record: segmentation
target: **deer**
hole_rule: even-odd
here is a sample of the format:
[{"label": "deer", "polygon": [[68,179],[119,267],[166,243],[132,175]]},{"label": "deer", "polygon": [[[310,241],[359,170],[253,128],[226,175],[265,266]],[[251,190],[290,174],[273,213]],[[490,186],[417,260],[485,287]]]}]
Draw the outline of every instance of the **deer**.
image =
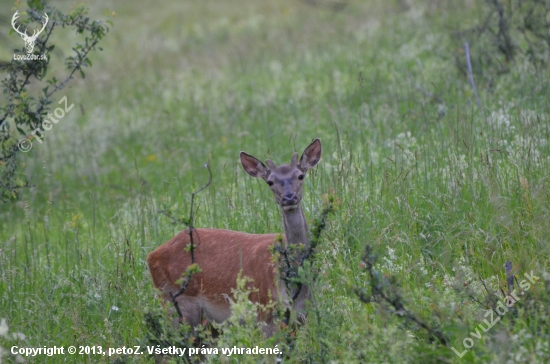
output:
[{"label": "deer", "polygon": [[19,29],[20,26],[16,27],[15,23],[18,18],[18,11],[16,11],[12,18],[11,24],[13,28],[17,33],[21,35],[25,43],[25,46],[28,54],[32,54],[36,40],[38,36],[45,28],[49,20],[48,16],[45,12],[44,16],[44,20],[42,29],[38,30],[34,30],[32,36],[27,35],[26,30],[22,33]]},{"label": "deer", "polygon": [[[182,319],[193,327],[197,327],[205,319],[209,322],[223,323],[231,314],[230,300],[239,272],[253,280],[252,284],[255,290],[248,298],[253,302],[266,306],[271,302],[279,302],[287,311],[291,308],[298,313],[298,324],[302,324],[305,317],[303,313],[311,296],[310,288],[306,285],[302,285],[293,292],[288,292],[277,268],[278,263],[273,261],[270,247],[276,243],[279,234],[250,234],[236,231],[208,228],[195,228],[193,232],[193,241],[197,244],[194,250],[194,257],[202,272],[193,274],[184,293],[176,298]],[[308,226],[301,204],[304,179],[307,171],[319,163],[322,149],[320,139],[316,138],[304,151],[299,160],[298,153],[294,153],[289,164],[276,165],[270,160],[266,160],[266,164],[244,152],[240,152],[240,161],[246,173],[253,177],[263,179],[271,189],[276,202],[281,207],[284,232],[283,241],[287,246],[293,244],[304,244],[305,249],[309,248]],[[162,292],[166,301],[171,301],[171,295],[180,290],[178,282],[191,262],[191,254],[186,247],[190,242],[189,229],[186,229],[147,255],[147,262],[154,286]],[[257,320],[264,322],[263,331],[269,338],[275,331],[272,312],[260,311]]]}]

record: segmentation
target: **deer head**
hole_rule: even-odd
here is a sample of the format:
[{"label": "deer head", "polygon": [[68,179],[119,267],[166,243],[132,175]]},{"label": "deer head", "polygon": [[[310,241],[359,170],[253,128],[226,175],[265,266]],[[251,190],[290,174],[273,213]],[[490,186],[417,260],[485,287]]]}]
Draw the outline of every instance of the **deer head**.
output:
[{"label": "deer head", "polygon": [[302,197],[302,184],[307,170],[313,167],[319,162],[321,155],[321,143],[319,139],[315,139],[305,150],[298,161],[298,153],[293,154],[290,164],[285,164],[277,166],[270,160],[266,160],[267,167],[260,160],[242,151],[240,156],[242,165],[247,173],[254,177],[261,178],[268,184],[272,191],[276,201],[284,211],[290,211],[295,209],[300,205]]},{"label": "deer head", "polygon": [[32,36],[27,35],[26,30],[22,33],[17,26],[16,28],[15,22],[18,17],[18,11],[12,16],[12,23],[11,21],[12,26],[17,33],[21,35],[21,36],[25,42],[25,46],[28,54],[32,54],[36,40],[38,36],[45,28],[47,24],[49,19],[47,14],[44,15],[44,19],[43,26],[40,30],[34,30]]}]

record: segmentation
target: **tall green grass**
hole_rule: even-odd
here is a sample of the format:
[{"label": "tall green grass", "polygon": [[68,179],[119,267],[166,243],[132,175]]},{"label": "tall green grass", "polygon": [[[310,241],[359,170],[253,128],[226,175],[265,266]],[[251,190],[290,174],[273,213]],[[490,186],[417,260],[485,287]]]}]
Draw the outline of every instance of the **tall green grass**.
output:
[{"label": "tall green grass", "polygon": [[[318,274],[313,304],[306,325],[297,332],[290,362],[460,362],[452,351],[429,342],[422,331],[378,305],[360,303],[353,288],[367,286],[368,275],[359,266],[365,244],[373,245],[379,256],[378,270],[396,277],[408,309],[444,331],[456,348],[484,318],[487,297],[496,297],[505,280],[503,264],[509,258],[520,276],[534,269],[542,280],[474,346],[464,359],[470,362],[544,362],[550,355],[548,301],[550,126],[548,70],[533,70],[523,63],[499,78],[492,93],[482,84],[478,85],[483,107],[477,107],[467,80],[453,65],[451,30],[475,23],[481,4],[442,4],[435,2],[351,2],[341,13],[299,2],[207,1],[184,4],[110,4],[115,24],[85,81],[76,80],[63,92],[77,107],[46,134],[44,145],[35,145],[20,161],[35,187],[25,191],[19,201],[0,207],[0,318],[6,318],[11,331],[25,334],[25,340],[0,338],[0,346],[101,345],[105,348],[145,344],[144,314],[160,309],[144,260],[147,254],[181,230],[156,211],[167,206],[187,216],[191,192],[208,178],[202,164],[210,163],[214,177],[212,185],[197,197],[196,227],[226,228],[254,233],[281,232],[280,212],[264,184],[246,175],[237,161],[240,150],[286,164],[294,151],[300,151],[316,136],[323,142],[323,161],[306,177],[304,206],[307,217],[312,220],[321,207],[322,196],[332,188],[342,200],[341,208],[330,221],[313,266]],[[230,346],[275,346],[277,338],[261,340],[254,325],[244,325],[241,331],[231,328],[219,343]],[[147,356],[65,356],[36,358],[35,362],[88,361],[151,362]],[[91,3],[92,14],[102,15],[105,7]],[[222,356],[209,358],[213,362],[231,362]],[[70,10],[70,4],[59,1],[59,7]],[[259,358],[236,357],[240,362]]]}]

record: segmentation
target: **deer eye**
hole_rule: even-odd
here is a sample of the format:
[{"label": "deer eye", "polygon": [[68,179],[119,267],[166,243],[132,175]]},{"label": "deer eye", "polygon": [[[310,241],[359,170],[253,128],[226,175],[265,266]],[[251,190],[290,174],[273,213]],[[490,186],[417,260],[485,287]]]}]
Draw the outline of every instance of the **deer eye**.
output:
[{"label": "deer eye", "polygon": [[299,180],[303,180],[305,176],[306,175],[302,174],[298,177]]},{"label": "deer eye", "polygon": [[274,182],[270,180],[268,181],[267,182],[267,183],[269,186],[273,186]]}]

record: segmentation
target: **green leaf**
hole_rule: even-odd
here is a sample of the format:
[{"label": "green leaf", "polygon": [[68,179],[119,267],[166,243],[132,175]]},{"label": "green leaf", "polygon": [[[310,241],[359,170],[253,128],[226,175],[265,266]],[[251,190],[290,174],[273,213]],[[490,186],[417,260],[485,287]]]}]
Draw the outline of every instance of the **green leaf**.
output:
[{"label": "green leaf", "polygon": [[27,4],[29,7],[30,8],[38,11],[42,11],[43,10],[45,5],[43,1],[44,0],[28,0],[27,3]]}]

